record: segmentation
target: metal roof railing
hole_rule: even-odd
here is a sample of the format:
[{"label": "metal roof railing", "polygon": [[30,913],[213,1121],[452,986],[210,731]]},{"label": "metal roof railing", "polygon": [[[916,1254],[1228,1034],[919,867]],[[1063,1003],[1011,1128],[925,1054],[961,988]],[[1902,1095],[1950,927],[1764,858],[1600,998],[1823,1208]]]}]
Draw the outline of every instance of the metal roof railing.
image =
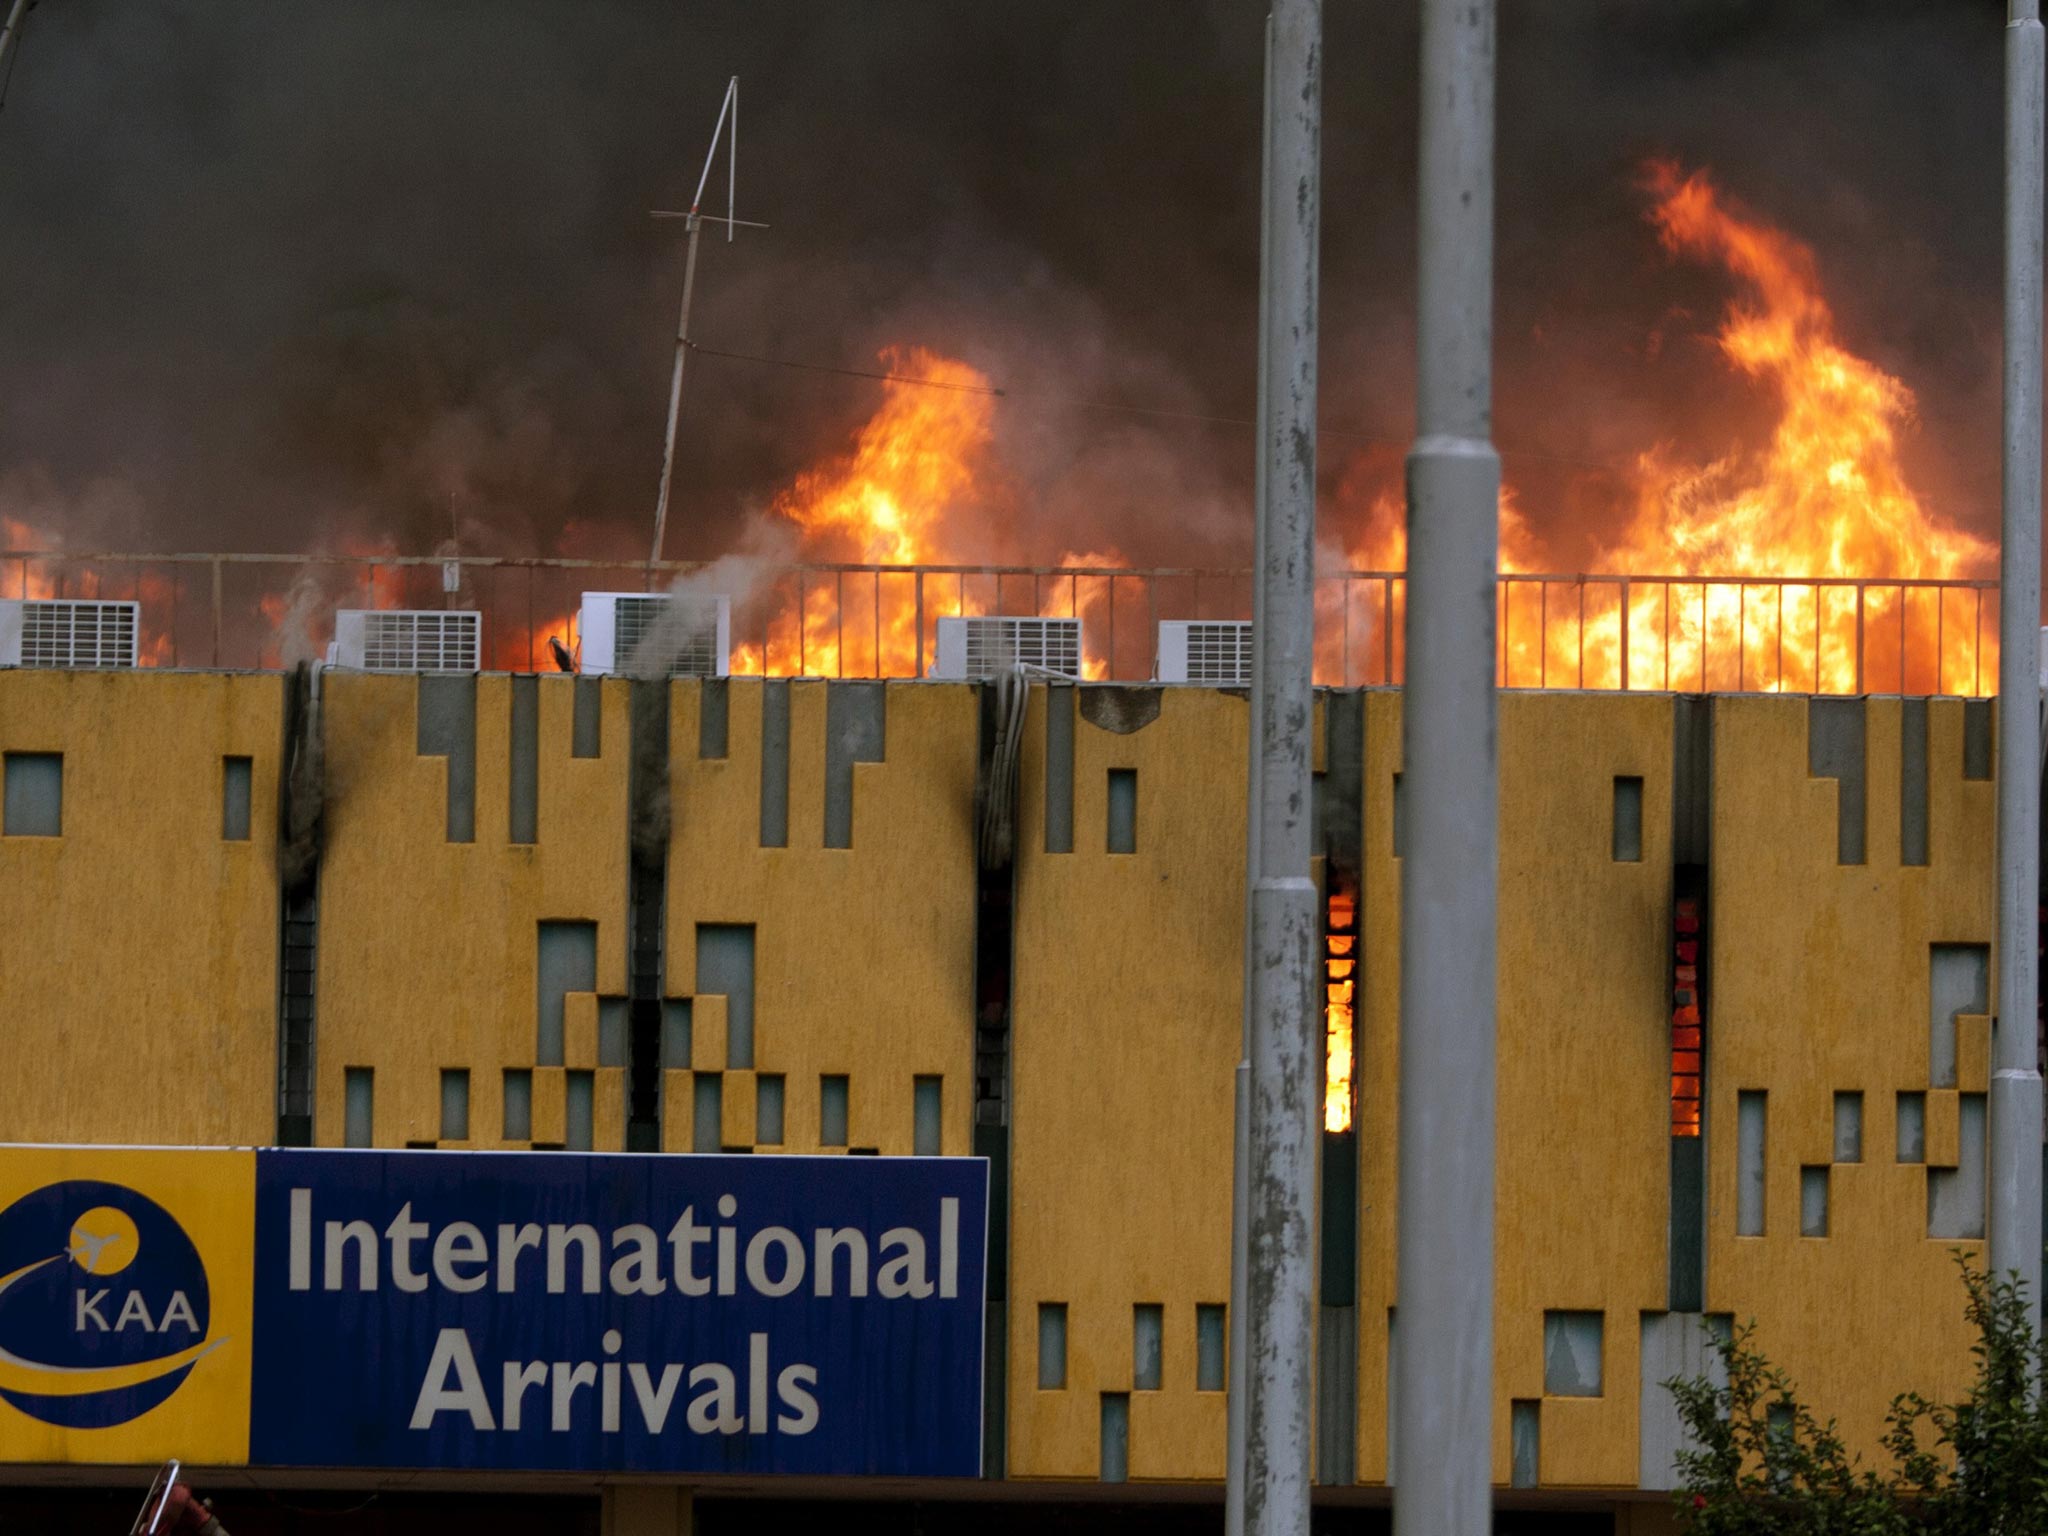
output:
[{"label": "metal roof railing", "polygon": [[[1499,577],[1496,616],[1499,681],[1508,688],[1984,695],[1995,690],[1998,587],[1994,580],[1514,572]],[[267,670],[323,652],[339,607],[480,609],[489,670],[547,670],[552,637],[574,652],[577,603],[584,590],[658,590],[712,580],[710,565],[583,558],[352,554],[142,554],[0,549],[0,597],[126,597],[142,604],[144,665]],[[732,671],[776,676],[902,678],[925,676],[934,657],[938,618],[999,612],[1080,619],[1088,678],[1139,682],[1154,676],[1158,621],[1249,619],[1252,573],[1230,569],[972,564],[900,565],[819,563],[758,567],[727,593],[732,599]],[[1316,576],[1316,681],[1333,686],[1398,685],[1402,680],[1403,573],[1341,569]]]}]

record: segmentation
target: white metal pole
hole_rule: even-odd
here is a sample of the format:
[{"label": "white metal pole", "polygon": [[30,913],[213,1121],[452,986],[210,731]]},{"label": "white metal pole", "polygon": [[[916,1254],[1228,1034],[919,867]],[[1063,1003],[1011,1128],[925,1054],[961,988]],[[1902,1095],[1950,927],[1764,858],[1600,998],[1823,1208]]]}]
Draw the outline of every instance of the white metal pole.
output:
[{"label": "white metal pole", "polygon": [[1252,888],[1252,1033],[1246,1295],[1244,1526],[1245,1536],[1308,1536],[1313,1350],[1313,1236],[1315,1143],[1322,1093],[1313,987],[1320,929],[1310,868],[1314,533],[1316,456],[1321,0],[1275,0],[1271,14],[1271,154],[1266,184],[1266,408],[1259,427],[1265,465],[1257,655],[1260,682],[1257,856]]},{"label": "white metal pole", "polygon": [[1499,461],[1491,442],[1494,0],[1423,0],[1419,186],[1418,437],[1408,460],[1408,568],[1403,790],[1406,839],[1402,882],[1395,1536],[1484,1536],[1490,1529],[1498,794],[1494,657]]},{"label": "white metal pole", "polygon": [[2042,419],[2044,39],[2038,0],[2011,0],[2006,38],[2006,150],[2003,471],[1997,797],[1998,1008],[1990,1098],[1990,1263],[1993,1274],[2017,1273],[2026,1286],[2030,1307],[2041,1306],[2043,1102],[2037,1055],[2035,948],[2039,907]]},{"label": "white metal pole", "polygon": [[[1234,1135],[1231,1274],[1227,1389],[1226,1536],[1244,1536],[1244,1513],[1246,1372],[1248,1353],[1247,1273],[1249,1224],[1251,1061],[1253,1046],[1253,1002],[1254,883],[1259,867],[1261,722],[1265,689],[1260,668],[1266,511],[1267,457],[1262,434],[1255,452],[1253,585],[1253,670],[1249,698],[1243,989],[1240,1057],[1234,1075]],[[1270,315],[1267,294],[1271,239],[1270,201],[1263,193],[1272,176],[1272,18],[1265,24],[1260,217],[1260,287],[1258,301],[1256,419],[1263,425],[1267,419]]]}]

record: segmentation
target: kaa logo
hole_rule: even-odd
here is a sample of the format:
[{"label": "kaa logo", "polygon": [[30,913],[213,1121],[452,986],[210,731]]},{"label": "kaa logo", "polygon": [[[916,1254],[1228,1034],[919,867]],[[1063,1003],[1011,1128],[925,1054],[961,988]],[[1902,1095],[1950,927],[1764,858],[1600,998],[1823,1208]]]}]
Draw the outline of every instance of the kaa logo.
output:
[{"label": "kaa logo", "polygon": [[0,1212],[0,1399],[43,1423],[68,1428],[103,1428],[128,1422],[170,1398],[201,1358],[226,1341],[209,1338],[210,1310],[206,1270],[190,1238],[162,1206],[124,1186],[92,1179],[45,1185]]}]

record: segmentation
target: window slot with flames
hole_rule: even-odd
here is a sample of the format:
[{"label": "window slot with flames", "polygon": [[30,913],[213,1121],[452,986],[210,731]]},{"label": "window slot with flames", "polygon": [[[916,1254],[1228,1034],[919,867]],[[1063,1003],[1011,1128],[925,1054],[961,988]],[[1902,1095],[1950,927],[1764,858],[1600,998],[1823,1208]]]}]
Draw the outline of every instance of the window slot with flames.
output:
[{"label": "window slot with flames", "polygon": [[1335,864],[1329,865],[1329,891],[1326,904],[1325,1007],[1326,1060],[1324,1124],[1325,1132],[1346,1132],[1352,1128],[1354,1041],[1358,935],[1356,890]]},{"label": "window slot with flames", "polygon": [[1687,897],[1676,904],[1671,1061],[1671,1133],[1674,1137],[1697,1138],[1701,1133],[1703,1025],[1699,999],[1699,957],[1702,926],[1699,901]]}]

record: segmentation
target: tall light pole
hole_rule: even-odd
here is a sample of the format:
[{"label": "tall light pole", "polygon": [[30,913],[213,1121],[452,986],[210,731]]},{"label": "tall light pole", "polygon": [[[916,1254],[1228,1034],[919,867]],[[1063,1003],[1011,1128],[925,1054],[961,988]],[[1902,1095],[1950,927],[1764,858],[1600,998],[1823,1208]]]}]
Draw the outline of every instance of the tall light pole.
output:
[{"label": "tall light pole", "polygon": [[1249,841],[1257,860],[1249,871],[1251,1036],[1244,1301],[1245,1347],[1242,1464],[1239,1475],[1245,1536],[1308,1536],[1309,1514],[1315,1135],[1323,1095],[1314,987],[1319,935],[1315,886],[1309,877],[1311,847],[1314,500],[1316,462],[1321,0],[1275,0],[1270,16],[1269,150],[1264,189],[1265,251],[1262,274],[1263,405],[1259,429],[1263,465],[1256,624],[1258,761]]},{"label": "tall light pole", "polygon": [[1407,463],[1408,551],[1403,787],[1406,845],[1402,865],[1395,1536],[1482,1536],[1490,1530],[1498,808],[1494,650],[1500,462],[1491,442],[1494,0],[1423,0],[1419,185],[1418,436]]},{"label": "tall light pole", "polygon": [[1251,884],[1259,868],[1261,726],[1264,694],[1260,668],[1267,502],[1264,425],[1267,421],[1270,312],[1265,281],[1270,263],[1271,199],[1265,194],[1272,177],[1273,57],[1272,17],[1265,23],[1260,180],[1260,275],[1256,412],[1262,431],[1255,454],[1253,625],[1253,673],[1249,696],[1246,885],[1241,1053],[1234,1075],[1234,1123],[1230,1300],[1229,1305],[1225,1536],[1244,1536],[1245,1410],[1248,1345],[1248,1278],[1251,1086],[1253,1042],[1253,966],[1254,916]]},{"label": "tall light pole", "polygon": [[2044,43],[2039,0],[2010,0],[2006,42],[2006,145],[2003,463],[1997,795],[1998,1006],[1990,1096],[1990,1263],[1993,1274],[2019,1273],[2037,1317],[2042,1299],[2042,1084],[2037,1065],[2036,949],[2039,900],[2041,594],[2043,178]]}]

